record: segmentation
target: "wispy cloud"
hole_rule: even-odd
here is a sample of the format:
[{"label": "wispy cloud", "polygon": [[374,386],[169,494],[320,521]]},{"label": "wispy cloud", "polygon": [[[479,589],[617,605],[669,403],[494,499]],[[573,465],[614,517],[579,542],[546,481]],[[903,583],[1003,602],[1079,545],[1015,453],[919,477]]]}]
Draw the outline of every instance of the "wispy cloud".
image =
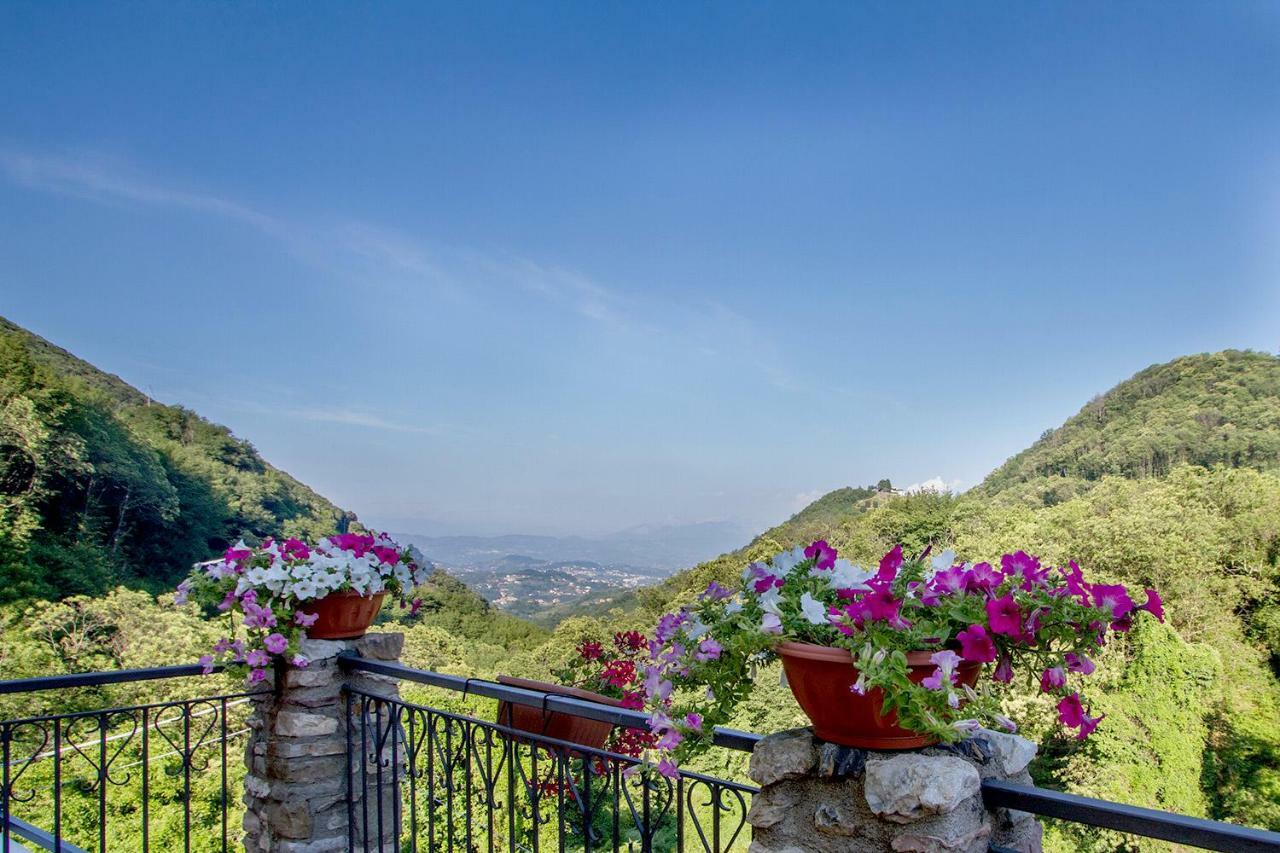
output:
[{"label": "wispy cloud", "polygon": [[180,208],[236,220],[279,238],[289,230],[284,222],[259,210],[216,195],[182,190],[164,186],[131,174],[124,168],[91,158],[72,158],[53,156],[41,156],[0,148],[0,168],[12,182],[33,189],[101,202],[128,202],[145,205]]},{"label": "wispy cloud", "polygon": [[313,422],[333,423],[388,431],[430,434],[439,434],[445,431],[441,428],[433,426],[406,424],[389,420],[370,412],[353,409],[337,408],[309,408],[307,409],[278,409],[272,410],[287,416]]},{"label": "wispy cloud", "polygon": [[[512,254],[437,245],[391,228],[355,220],[327,226],[284,217],[219,193],[178,187],[148,176],[126,164],[90,155],[50,155],[0,148],[0,177],[25,188],[106,204],[126,204],[183,210],[241,223],[282,244],[284,249],[304,262],[367,287],[429,289],[434,295],[454,300],[505,300],[521,292],[599,327],[658,359],[669,359],[672,352],[689,352],[753,371],[773,388],[794,393],[813,393],[787,367],[780,350],[756,323],[723,303],[641,299],[621,288],[609,287],[592,277],[559,264],[542,262]],[[314,419],[396,429],[375,417],[355,412],[313,412]]]}]

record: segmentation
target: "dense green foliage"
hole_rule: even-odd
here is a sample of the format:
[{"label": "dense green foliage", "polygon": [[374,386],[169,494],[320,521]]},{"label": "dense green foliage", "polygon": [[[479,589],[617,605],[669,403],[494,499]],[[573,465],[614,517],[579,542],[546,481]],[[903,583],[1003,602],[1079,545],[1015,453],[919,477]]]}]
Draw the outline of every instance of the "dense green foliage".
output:
[{"label": "dense green foliage", "polygon": [[195,561],[220,552],[241,537],[249,541],[285,534],[314,538],[332,532],[341,521],[354,519],[287,474],[267,464],[248,442],[180,407],[158,404],[122,382],[0,317],[0,600],[102,593],[121,582],[155,589],[167,587]]}]

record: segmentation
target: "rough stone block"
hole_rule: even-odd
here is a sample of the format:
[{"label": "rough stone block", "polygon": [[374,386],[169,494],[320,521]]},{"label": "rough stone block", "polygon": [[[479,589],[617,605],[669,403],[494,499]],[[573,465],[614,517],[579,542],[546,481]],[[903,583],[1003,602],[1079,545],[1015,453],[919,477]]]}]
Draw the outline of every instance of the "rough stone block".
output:
[{"label": "rough stone block", "polygon": [[369,633],[354,642],[355,650],[363,657],[380,661],[397,661],[403,651],[404,639],[403,633],[395,633]]},{"label": "rough stone block", "polygon": [[333,717],[319,714],[289,711],[283,711],[277,717],[275,723],[275,734],[284,737],[315,737],[336,734],[338,727],[338,720]]},{"label": "rough stone block", "polygon": [[789,730],[769,735],[757,743],[750,760],[748,775],[760,785],[771,785],[783,780],[797,778],[807,775],[816,765],[816,757],[812,732],[806,728]]},{"label": "rough stone block", "polygon": [[303,640],[300,645],[300,653],[307,658],[314,665],[318,662],[333,658],[350,647],[348,642],[335,640],[321,640],[308,638]]},{"label": "rough stone block", "polygon": [[762,790],[754,796],[746,818],[748,823],[755,828],[768,828],[780,823],[796,805],[798,798],[798,791],[774,788]]},{"label": "rough stone block", "polygon": [[947,756],[930,756],[908,753],[887,758],[877,758],[866,762],[865,798],[873,812],[889,821],[905,823],[928,816],[951,812],[967,799],[980,793],[980,775],[973,765],[961,759]]},{"label": "rough stone block", "polygon": [[298,839],[308,839],[312,833],[312,816],[307,802],[298,800],[271,803],[267,806],[266,814],[272,833],[283,838]]},{"label": "rough stone block", "polygon": [[1003,777],[1015,776],[1025,770],[1037,754],[1038,748],[1036,744],[1029,740],[1013,734],[998,731],[982,730],[978,736],[990,745],[992,758],[984,770],[983,776],[993,775]]}]

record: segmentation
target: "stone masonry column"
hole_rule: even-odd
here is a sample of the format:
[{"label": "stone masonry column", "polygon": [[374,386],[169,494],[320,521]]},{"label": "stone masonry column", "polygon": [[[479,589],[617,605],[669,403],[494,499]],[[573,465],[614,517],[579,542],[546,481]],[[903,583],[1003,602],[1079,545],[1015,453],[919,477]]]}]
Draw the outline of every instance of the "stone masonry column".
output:
[{"label": "stone masonry column", "polygon": [[[330,853],[349,849],[347,762],[347,702],[342,690],[344,684],[384,696],[398,697],[397,680],[369,674],[345,675],[338,666],[338,654],[350,651],[367,658],[383,661],[397,661],[403,646],[402,633],[373,634],[351,641],[305,640],[301,650],[311,663],[304,669],[289,668],[277,682],[277,690],[254,698],[246,756],[244,839],[246,853]],[[368,850],[398,850],[393,820],[384,820],[384,838],[376,838],[376,829],[371,827]],[[355,756],[356,783],[353,787],[357,822],[361,817],[360,755]],[[398,808],[399,794],[389,783],[384,787],[383,800],[386,809]],[[352,732],[354,747],[359,752],[360,722],[356,715]],[[362,827],[356,826],[357,849],[363,841]]]},{"label": "stone masonry column", "polygon": [[906,752],[873,752],[817,741],[809,729],[793,729],[765,737],[755,748],[748,773],[761,786],[747,817],[755,832],[749,853],[879,853],[890,851],[921,853],[984,853],[991,844],[1025,853],[1040,853],[1042,828],[1031,814],[1003,809],[988,811],[980,795],[981,780],[995,778],[1031,785],[1027,767],[1038,749],[1031,741],[1013,735],[981,729],[965,741]]}]

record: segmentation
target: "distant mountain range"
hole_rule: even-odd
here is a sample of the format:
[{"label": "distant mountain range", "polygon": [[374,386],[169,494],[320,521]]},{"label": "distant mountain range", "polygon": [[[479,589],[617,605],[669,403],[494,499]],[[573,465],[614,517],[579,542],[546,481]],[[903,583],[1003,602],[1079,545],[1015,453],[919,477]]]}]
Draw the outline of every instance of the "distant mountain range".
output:
[{"label": "distant mountain range", "polygon": [[677,571],[728,551],[744,538],[744,528],[728,521],[680,525],[642,525],[602,537],[561,537],[517,534],[498,536],[431,536],[397,533],[395,539],[418,548],[429,560],[467,583],[470,587],[502,609],[545,623],[555,623],[562,615],[643,585],[651,584]]},{"label": "distant mountain range", "polygon": [[514,534],[494,536],[426,536],[413,533],[396,533],[397,540],[418,546],[434,562],[457,567],[492,567],[503,558],[513,555],[524,556],[550,562],[567,561],[588,561],[608,567],[631,567],[648,574],[661,576],[697,563],[735,548],[750,531],[733,522],[707,522],[681,525],[641,525],[600,537],[566,537]]}]

